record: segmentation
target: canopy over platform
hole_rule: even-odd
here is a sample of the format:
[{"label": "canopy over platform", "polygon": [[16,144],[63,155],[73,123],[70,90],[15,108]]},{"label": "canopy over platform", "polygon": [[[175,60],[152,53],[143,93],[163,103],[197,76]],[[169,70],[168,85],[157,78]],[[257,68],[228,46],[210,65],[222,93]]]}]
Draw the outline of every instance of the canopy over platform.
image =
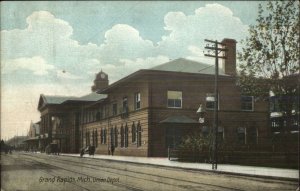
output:
[{"label": "canopy over platform", "polygon": [[159,122],[162,123],[170,123],[185,124],[196,124],[199,122],[186,116],[171,116],[169,117],[168,117],[165,119]]}]

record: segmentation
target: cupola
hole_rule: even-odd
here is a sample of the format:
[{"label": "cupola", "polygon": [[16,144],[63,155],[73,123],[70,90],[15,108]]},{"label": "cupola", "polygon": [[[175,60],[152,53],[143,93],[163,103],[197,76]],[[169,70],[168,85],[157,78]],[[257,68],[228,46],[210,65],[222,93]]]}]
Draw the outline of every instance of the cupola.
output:
[{"label": "cupola", "polygon": [[108,77],[108,75],[104,72],[103,72],[101,68],[101,71],[97,74],[96,75],[94,82],[94,84],[91,88],[92,92],[100,91],[108,87],[109,82]]}]

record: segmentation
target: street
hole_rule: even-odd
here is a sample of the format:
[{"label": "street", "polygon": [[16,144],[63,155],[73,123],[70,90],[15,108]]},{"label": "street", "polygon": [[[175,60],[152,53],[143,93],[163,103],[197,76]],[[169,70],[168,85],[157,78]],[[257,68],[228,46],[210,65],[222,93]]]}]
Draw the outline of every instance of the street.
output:
[{"label": "street", "polygon": [[114,190],[203,190],[207,191],[226,190],[279,190],[277,191],[290,190],[295,191],[297,187],[297,181],[287,181],[222,174],[210,172],[185,170],[165,167],[157,167],[149,165],[135,164],[115,161],[115,162],[97,159],[50,155],[43,154],[21,153],[5,154],[1,154],[1,191],[14,190]]}]

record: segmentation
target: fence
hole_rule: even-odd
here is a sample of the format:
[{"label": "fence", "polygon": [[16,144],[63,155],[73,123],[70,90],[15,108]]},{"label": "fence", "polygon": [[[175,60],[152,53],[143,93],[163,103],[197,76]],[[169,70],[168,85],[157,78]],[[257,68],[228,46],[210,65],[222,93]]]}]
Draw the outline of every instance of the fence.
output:
[{"label": "fence", "polygon": [[[299,153],[295,152],[277,152],[263,151],[243,150],[241,148],[234,150],[222,150],[217,153],[218,157],[218,163],[227,164],[253,165],[258,166],[276,167],[287,168],[293,168],[298,169],[298,163]],[[184,150],[186,149],[168,149],[168,156],[169,160],[173,160],[185,162],[195,162],[210,163],[211,159],[210,151]]]}]

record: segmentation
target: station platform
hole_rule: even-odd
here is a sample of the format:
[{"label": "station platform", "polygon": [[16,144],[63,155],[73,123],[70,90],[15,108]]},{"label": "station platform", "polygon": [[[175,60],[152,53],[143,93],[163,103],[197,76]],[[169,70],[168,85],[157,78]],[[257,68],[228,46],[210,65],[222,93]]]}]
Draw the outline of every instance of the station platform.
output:
[{"label": "station platform", "polygon": [[[179,168],[187,170],[196,170],[212,172],[217,173],[231,174],[236,175],[256,177],[269,178],[275,179],[290,180],[295,181],[299,180],[299,170],[293,169],[274,168],[270,167],[249,166],[226,164],[218,164],[217,170],[212,170],[212,165],[208,163],[195,163],[172,161],[168,160],[168,158],[146,157],[119,156],[103,155],[95,154],[94,156],[90,156],[86,154],[82,157],[86,158],[90,158],[106,160],[122,162],[142,164],[150,165],[154,165],[162,167]],[[61,153],[61,155],[73,157],[80,157],[80,154],[69,154]]]}]

